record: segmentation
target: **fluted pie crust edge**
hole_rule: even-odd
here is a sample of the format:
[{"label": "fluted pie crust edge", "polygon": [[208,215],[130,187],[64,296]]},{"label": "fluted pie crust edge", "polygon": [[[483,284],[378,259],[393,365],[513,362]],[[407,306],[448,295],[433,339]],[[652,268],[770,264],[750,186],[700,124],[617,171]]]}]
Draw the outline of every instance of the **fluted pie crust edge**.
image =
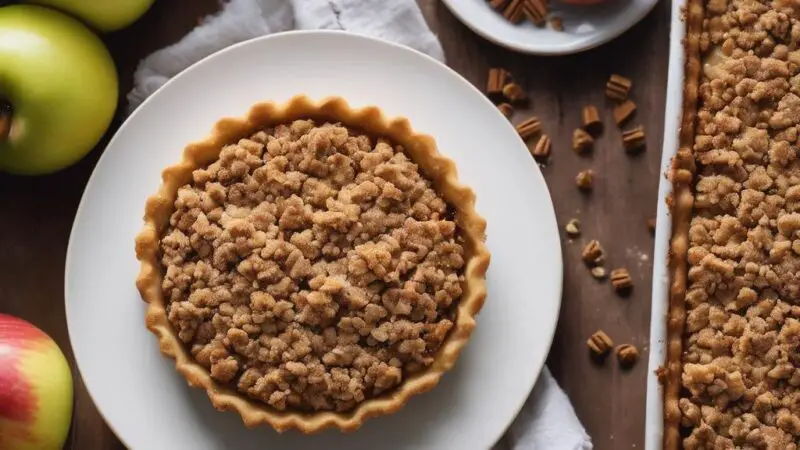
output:
[{"label": "fluted pie crust edge", "polygon": [[[135,252],[141,267],[135,284],[147,305],[146,326],[158,339],[161,353],[175,360],[177,371],[184,376],[191,386],[205,389],[216,410],[239,412],[247,428],[269,424],[279,432],[296,429],[304,433],[315,433],[327,428],[338,428],[345,432],[356,431],[368,418],[394,413],[403,407],[413,396],[430,390],[436,386],[443,375],[452,368],[469,339],[476,324],[475,317],[482,308],[487,294],[485,276],[491,259],[485,241],[486,221],[475,211],[475,195],[472,189],[458,182],[455,163],[438,152],[434,138],[414,132],[407,118],[388,118],[375,106],[353,109],[342,97],[329,97],[317,102],[302,94],[285,103],[263,102],[253,105],[244,117],[219,119],[206,139],[189,144],[184,150],[181,161],[162,171],[162,183],[157,193],[148,198],[145,206],[144,225],[135,240]],[[432,183],[433,187],[455,211],[455,221],[465,249],[464,290],[457,306],[455,324],[430,365],[424,370],[406,379],[395,389],[379,396],[367,399],[346,413],[327,411],[311,413],[286,411],[279,411],[266,404],[249,399],[234,389],[212,379],[207,369],[194,360],[167,317],[166,304],[162,289],[162,270],[159,247],[161,234],[169,223],[178,189],[191,181],[193,170],[206,166],[217,159],[222,148],[263,128],[298,119],[310,119],[330,121],[361,129],[369,135],[385,137],[403,147],[404,151]]]}]

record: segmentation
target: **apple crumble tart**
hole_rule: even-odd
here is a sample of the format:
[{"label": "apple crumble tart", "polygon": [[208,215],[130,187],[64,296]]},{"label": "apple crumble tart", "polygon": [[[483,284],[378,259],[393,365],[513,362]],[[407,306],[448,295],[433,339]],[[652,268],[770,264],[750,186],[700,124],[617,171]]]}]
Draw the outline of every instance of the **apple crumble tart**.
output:
[{"label": "apple crumble tart", "polygon": [[666,367],[661,371],[665,385],[665,412],[664,448],[797,450],[800,439],[800,165],[798,143],[800,124],[800,3],[788,0],[689,0],[686,10],[684,109],[679,148],[670,175],[673,184],[670,299]]},{"label": "apple crumble tart", "polygon": [[147,327],[159,337],[162,351],[177,360],[177,368],[192,385],[205,388],[217,409],[239,411],[248,427],[267,422],[280,432],[293,427],[311,433],[330,426],[352,432],[369,417],[396,411],[413,395],[433,388],[443,373],[452,367],[470,335],[486,295],[485,274],[490,257],[483,243],[485,223],[475,212],[473,191],[457,183],[454,163],[439,154],[431,137],[413,133],[406,119],[387,121],[375,107],[352,111],[343,99],[333,98],[317,104],[299,96],[283,106],[264,102],[253,107],[246,118],[220,120],[210,138],[186,148],[182,163],[164,170],[162,189],[146,203],[146,226],[137,238],[136,249],[143,266],[136,284],[148,305]]}]

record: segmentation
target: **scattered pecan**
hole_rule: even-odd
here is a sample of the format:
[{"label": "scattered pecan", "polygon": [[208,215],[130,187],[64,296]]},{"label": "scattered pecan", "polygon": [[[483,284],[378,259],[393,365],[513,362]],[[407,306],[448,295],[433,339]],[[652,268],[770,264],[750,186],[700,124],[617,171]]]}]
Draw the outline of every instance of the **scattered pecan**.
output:
[{"label": "scattered pecan", "polygon": [[513,104],[517,105],[526,103],[528,99],[527,95],[523,89],[515,82],[509,82],[504,85],[502,89],[502,93],[503,97]]},{"label": "scattered pecan", "polygon": [[512,117],[514,110],[512,105],[508,103],[500,103],[497,107],[498,109],[505,117],[510,119]]},{"label": "scattered pecan", "polygon": [[536,117],[534,116],[520,123],[515,127],[518,133],[523,140],[526,140],[535,135],[541,133],[541,121]]},{"label": "scattered pecan", "polygon": [[586,191],[592,190],[594,181],[594,173],[592,169],[588,169],[578,173],[576,177],[576,184],[579,189]]},{"label": "scattered pecan", "polygon": [[579,128],[574,130],[572,142],[573,146],[573,150],[577,153],[584,153],[591,149],[594,142],[594,140],[591,135],[583,129]]},{"label": "scattered pecan", "polygon": [[565,230],[568,235],[572,237],[580,236],[580,223],[578,219],[571,219],[565,226]]},{"label": "scattered pecan", "polygon": [[604,255],[604,251],[600,244],[597,240],[592,240],[583,248],[582,255],[582,259],[588,264],[597,265],[601,263],[603,259]]},{"label": "scattered pecan", "polygon": [[630,118],[635,112],[637,108],[635,103],[629,99],[617,105],[613,109],[613,113],[614,119],[617,125],[620,126]]},{"label": "scattered pecan", "polygon": [[499,68],[490,68],[488,75],[486,94],[493,100],[498,100],[502,98],[502,93],[503,87],[507,84],[510,79],[510,75],[505,69]]},{"label": "scattered pecan", "polygon": [[525,16],[525,0],[511,0],[509,4],[507,5],[503,11],[503,17],[510,22],[514,24],[517,24],[521,22]]},{"label": "scattered pecan", "polygon": [[655,233],[657,223],[655,218],[651,218],[647,220],[647,225],[648,229],[651,233]]},{"label": "scattered pecan", "polygon": [[562,17],[554,16],[550,18],[550,24],[553,30],[558,31],[564,31],[564,26]]},{"label": "scattered pecan", "polygon": [[593,277],[599,280],[604,279],[605,279],[606,275],[606,271],[604,267],[600,266],[595,266],[590,271]]},{"label": "scattered pecan", "polygon": [[523,8],[525,16],[527,17],[530,22],[537,26],[543,26],[546,22],[548,11],[546,0],[525,0]]},{"label": "scattered pecan", "polygon": [[606,86],[606,94],[608,98],[617,101],[623,101],[627,99],[630,90],[632,86],[632,82],[627,78],[616,74],[612,74]]},{"label": "scattered pecan", "polygon": [[623,131],[622,135],[622,139],[625,150],[629,153],[634,153],[643,148],[645,144],[645,135],[644,130],[642,126],[637,127],[629,130]]},{"label": "scattered pecan", "polygon": [[499,11],[503,10],[507,5],[509,1],[510,0],[489,0],[488,2],[489,4],[494,10]]},{"label": "scattered pecan", "polygon": [[600,357],[606,355],[614,345],[613,342],[607,334],[603,330],[598,330],[587,340],[587,344],[589,348],[595,356]]},{"label": "scattered pecan", "polygon": [[546,135],[542,135],[537,142],[535,146],[531,152],[534,157],[539,160],[546,160],[551,152],[551,139]]},{"label": "scattered pecan", "polygon": [[610,278],[611,283],[614,290],[618,293],[625,293],[631,290],[633,286],[632,279],[627,269],[623,268],[619,268],[611,271]]},{"label": "scattered pecan", "polygon": [[587,105],[583,107],[582,116],[583,126],[585,130],[593,135],[597,135],[601,132],[603,127],[599,115],[597,108],[593,105]]},{"label": "scattered pecan", "polygon": [[616,353],[618,361],[623,367],[629,367],[633,365],[637,362],[638,358],[638,350],[634,345],[630,344],[621,344],[616,349]]}]

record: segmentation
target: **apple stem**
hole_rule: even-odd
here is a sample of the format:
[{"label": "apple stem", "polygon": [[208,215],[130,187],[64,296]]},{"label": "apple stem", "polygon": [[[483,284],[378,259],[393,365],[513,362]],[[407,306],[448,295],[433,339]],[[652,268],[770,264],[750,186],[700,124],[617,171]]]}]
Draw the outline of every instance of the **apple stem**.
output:
[{"label": "apple stem", "polygon": [[9,135],[11,126],[11,115],[3,111],[0,111],[0,142],[6,141]]},{"label": "apple stem", "polygon": [[0,98],[0,144],[8,139],[11,128],[11,121],[13,113],[13,110],[10,103],[4,100],[4,98]]}]

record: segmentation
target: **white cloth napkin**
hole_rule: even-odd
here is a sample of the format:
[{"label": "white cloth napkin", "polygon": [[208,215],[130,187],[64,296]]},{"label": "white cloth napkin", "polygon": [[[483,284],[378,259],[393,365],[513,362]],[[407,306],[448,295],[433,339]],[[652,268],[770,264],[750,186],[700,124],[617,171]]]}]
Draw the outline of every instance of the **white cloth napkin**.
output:
[{"label": "white cloth napkin", "polygon": [[[141,62],[134,75],[134,87],[128,95],[130,112],[172,77],[199,60],[232,44],[263,35],[293,29],[338,29],[382,39],[405,45],[427,54],[440,61],[445,62],[444,53],[438,39],[428,27],[416,2],[411,0],[230,0],[218,14],[209,17],[180,41],[148,56]],[[494,449],[529,450],[592,450],[591,440],[578,419],[570,402],[549,371],[545,368],[525,405],[509,429],[506,436]]]}]

